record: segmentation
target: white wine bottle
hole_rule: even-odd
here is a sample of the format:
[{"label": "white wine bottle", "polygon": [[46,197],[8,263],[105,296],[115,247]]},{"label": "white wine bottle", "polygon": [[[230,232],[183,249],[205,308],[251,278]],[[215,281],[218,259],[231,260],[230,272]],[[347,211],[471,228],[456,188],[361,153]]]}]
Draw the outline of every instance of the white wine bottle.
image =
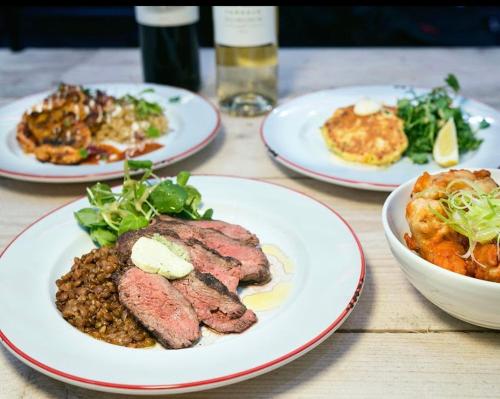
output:
[{"label": "white wine bottle", "polygon": [[213,6],[213,12],[217,75],[217,95],[221,110],[236,116],[256,116],[270,111],[276,103],[277,99],[278,48],[277,37],[277,6]]}]

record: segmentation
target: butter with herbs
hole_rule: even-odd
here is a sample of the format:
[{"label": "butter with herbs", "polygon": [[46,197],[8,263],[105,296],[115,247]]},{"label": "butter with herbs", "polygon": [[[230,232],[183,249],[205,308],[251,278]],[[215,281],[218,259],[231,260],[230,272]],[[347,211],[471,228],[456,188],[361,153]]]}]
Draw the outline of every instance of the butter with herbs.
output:
[{"label": "butter with herbs", "polygon": [[[162,275],[168,279],[176,279],[184,277],[190,273],[194,268],[192,264],[187,260],[187,256],[182,256],[185,255],[178,252],[180,248],[176,248],[175,244],[169,242],[165,239],[159,239],[155,237],[151,238],[145,237],[140,237],[135,243],[132,248],[131,256],[131,260],[133,264],[145,272]],[[167,242],[173,245],[166,245]]]}]

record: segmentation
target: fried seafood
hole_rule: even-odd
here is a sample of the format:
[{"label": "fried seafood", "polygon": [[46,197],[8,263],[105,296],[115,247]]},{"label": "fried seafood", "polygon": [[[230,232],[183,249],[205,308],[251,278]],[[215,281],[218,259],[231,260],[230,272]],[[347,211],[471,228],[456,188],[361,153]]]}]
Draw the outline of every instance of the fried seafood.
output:
[{"label": "fried seafood", "polygon": [[28,153],[34,153],[37,159],[43,162],[50,162],[58,164],[74,164],[79,162],[83,159],[85,154],[82,150],[88,147],[91,141],[92,131],[98,128],[102,122],[104,112],[113,105],[113,99],[98,91],[96,96],[92,97],[79,86],[61,84],[56,92],[45,99],[41,103],[25,112],[17,128],[17,139],[23,150]]},{"label": "fried seafood", "polygon": [[[57,164],[78,164],[85,160],[91,163],[96,163],[102,159],[112,162],[128,157],[138,156],[162,147],[161,145],[150,141],[166,133],[168,129],[168,122],[160,105],[154,102],[149,102],[144,99],[128,95],[118,98],[110,96],[99,90],[92,92],[76,85],[60,84],[56,92],[25,112],[17,127],[16,139],[25,153],[32,153],[39,161]],[[123,151],[111,146],[107,141],[130,145]]]},{"label": "fried seafood", "polygon": [[[480,200],[488,201],[484,197],[491,193],[495,195],[498,186],[486,170],[472,172],[465,170],[452,170],[434,175],[424,173],[416,182],[412,192],[411,198],[406,208],[406,218],[410,227],[411,235],[405,234],[405,240],[409,248],[416,251],[425,259],[441,267],[460,274],[492,281],[500,282],[500,270],[497,240],[498,235],[486,242],[474,240],[470,235],[465,233],[471,228],[478,237],[481,233],[479,227],[471,223],[465,227],[460,226],[459,216],[453,213],[452,206],[463,211],[466,217],[471,217]],[[452,202],[449,206],[450,197]]]}]

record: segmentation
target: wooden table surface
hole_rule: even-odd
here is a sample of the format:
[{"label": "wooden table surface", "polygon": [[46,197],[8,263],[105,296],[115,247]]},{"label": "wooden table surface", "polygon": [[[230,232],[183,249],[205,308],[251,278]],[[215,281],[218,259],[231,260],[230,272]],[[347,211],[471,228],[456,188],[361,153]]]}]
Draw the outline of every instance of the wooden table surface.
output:
[{"label": "wooden table surface", "polygon": [[[351,224],[362,242],[367,262],[367,279],[359,303],[341,328],[317,348],[290,364],[256,378],[218,389],[180,396],[194,398],[249,398],[410,397],[500,397],[500,334],[459,321],[449,316],[427,301],[409,284],[392,256],[384,238],[381,221],[381,209],[387,194],[343,188],[307,178],[283,168],[270,159],[257,134],[262,118],[243,119],[223,115],[221,132],[208,147],[186,160],[160,170],[159,175],[169,176],[184,168],[195,173],[225,173],[260,178],[301,190],[333,207]],[[500,49],[460,49],[437,48],[429,49],[280,49],[280,101],[315,90],[348,85],[379,84],[410,84],[426,87],[440,85],[447,73],[452,72],[458,76],[463,87],[463,93],[500,109]],[[122,82],[142,82],[138,50],[69,50],[29,50],[15,54],[5,50],[0,51],[0,106],[20,97],[51,88],[60,81],[75,83]],[[82,194],[86,184],[36,184],[0,178],[0,248],[4,247],[21,230],[40,215]],[[0,398],[121,398],[125,396],[94,392],[62,383],[45,376],[24,365],[2,347],[0,351]],[[214,100],[214,56],[212,50],[202,50],[203,93]]]}]

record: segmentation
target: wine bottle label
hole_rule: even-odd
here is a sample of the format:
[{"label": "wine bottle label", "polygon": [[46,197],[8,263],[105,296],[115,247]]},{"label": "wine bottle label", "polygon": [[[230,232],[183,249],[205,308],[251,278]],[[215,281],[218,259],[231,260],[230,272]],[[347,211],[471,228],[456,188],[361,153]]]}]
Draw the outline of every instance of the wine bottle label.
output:
[{"label": "wine bottle label", "polygon": [[277,42],[276,17],[276,6],[213,6],[213,13],[215,40],[216,44],[237,47],[246,47],[259,46],[269,44],[274,44]]},{"label": "wine bottle label", "polygon": [[136,6],[135,11],[136,19],[139,24],[157,27],[162,27],[179,26],[192,24],[197,22],[199,18],[199,6]]}]

